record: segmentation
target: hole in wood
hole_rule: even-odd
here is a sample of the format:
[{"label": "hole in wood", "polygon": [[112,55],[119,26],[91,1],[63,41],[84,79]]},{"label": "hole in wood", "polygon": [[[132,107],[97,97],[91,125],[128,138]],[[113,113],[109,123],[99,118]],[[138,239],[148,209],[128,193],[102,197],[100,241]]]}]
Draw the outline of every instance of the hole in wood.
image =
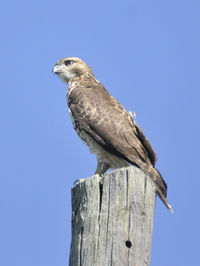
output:
[{"label": "hole in wood", "polygon": [[131,241],[127,240],[125,243],[127,248],[131,248],[132,246],[132,245]]}]

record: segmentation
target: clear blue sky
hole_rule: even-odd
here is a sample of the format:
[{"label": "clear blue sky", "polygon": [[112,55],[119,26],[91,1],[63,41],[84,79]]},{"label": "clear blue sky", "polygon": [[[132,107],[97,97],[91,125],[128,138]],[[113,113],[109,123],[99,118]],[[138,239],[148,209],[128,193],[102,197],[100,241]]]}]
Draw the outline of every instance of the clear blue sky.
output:
[{"label": "clear blue sky", "polygon": [[1,6],[0,14],[1,62],[1,93],[0,114],[1,118],[0,145],[1,149],[0,224],[0,266],[61,266],[68,265],[68,260],[71,237],[71,186],[76,179],[91,176],[94,172],[96,165],[96,159],[80,141],[73,130],[65,100],[66,90],[65,85],[51,73],[53,66],[58,59],[69,56],[77,56],[86,61],[93,69],[96,76],[104,85],[127,109],[136,111],[136,120],[141,126],[157,152],[158,160],[157,166],[168,184],[168,199],[174,209],[173,216],[157,198],[156,204],[151,262],[152,266],[199,266],[200,210],[199,190],[200,184],[199,172],[200,158],[199,152],[200,120],[199,93],[200,83],[200,1],[173,0],[165,1],[156,0],[148,1],[62,1],[36,1],[4,1]]}]

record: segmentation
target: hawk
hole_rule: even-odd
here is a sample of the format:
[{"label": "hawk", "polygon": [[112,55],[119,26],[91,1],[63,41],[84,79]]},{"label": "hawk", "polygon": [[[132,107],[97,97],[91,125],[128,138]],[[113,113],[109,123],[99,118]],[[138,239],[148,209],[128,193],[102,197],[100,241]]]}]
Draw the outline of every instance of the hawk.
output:
[{"label": "hawk", "polygon": [[98,161],[95,174],[103,175],[109,168],[115,169],[132,165],[137,167],[144,171],[147,175],[151,177],[155,184],[157,192],[159,196],[170,211],[173,212],[172,208],[166,199],[167,189],[167,185],[159,172],[155,167],[156,159],[156,155],[150,143],[145,136],[141,128],[135,122],[132,115],[113,97],[109,93],[99,81],[95,77],[90,67],[80,59],[75,57],[60,59],[55,65],[52,72],[56,74],[68,85],[67,97],[67,101],[70,114],[74,128],[81,139],[89,148],[92,153],[95,153]]}]

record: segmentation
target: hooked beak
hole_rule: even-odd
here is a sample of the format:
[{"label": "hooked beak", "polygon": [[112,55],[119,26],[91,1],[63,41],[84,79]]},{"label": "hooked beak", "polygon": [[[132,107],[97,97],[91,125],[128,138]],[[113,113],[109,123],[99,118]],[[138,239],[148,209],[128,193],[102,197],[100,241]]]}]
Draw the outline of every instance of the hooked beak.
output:
[{"label": "hooked beak", "polygon": [[52,72],[54,74],[58,74],[59,72],[59,66],[57,64],[53,67]]}]

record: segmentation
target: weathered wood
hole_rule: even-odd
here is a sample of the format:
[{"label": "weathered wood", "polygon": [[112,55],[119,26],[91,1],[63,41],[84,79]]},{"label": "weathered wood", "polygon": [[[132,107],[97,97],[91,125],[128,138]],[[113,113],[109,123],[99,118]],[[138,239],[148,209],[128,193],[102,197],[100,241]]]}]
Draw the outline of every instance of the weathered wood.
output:
[{"label": "weathered wood", "polygon": [[69,266],[143,266],[150,265],[150,256],[152,236],[155,199],[156,192],[152,180],[139,169],[133,166],[127,168],[123,168],[106,174],[102,177],[95,175],[75,185],[72,189],[72,237],[70,259]]}]

